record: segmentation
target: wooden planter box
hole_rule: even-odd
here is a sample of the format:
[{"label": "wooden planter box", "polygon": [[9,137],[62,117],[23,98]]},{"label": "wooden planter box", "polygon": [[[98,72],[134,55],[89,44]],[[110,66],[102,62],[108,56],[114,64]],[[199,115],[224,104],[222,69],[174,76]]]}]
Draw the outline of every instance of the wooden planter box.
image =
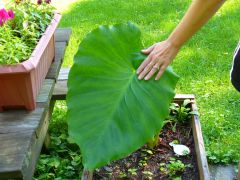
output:
[{"label": "wooden planter box", "polygon": [[[192,128],[195,145],[195,149],[197,158],[198,169],[199,173],[199,179],[202,180],[210,180],[210,176],[207,159],[206,156],[204,143],[202,134],[200,120],[198,115],[193,115],[191,125],[192,123]],[[174,102],[180,104],[186,99],[188,99],[192,100],[191,106],[191,110],[194,111],[198,111],[194,95],[190,95],[186,94],[186,95],[177,94],[174,99]]]},{"label": "wooden planter box", "polygon": [[[199,174],[199,179],[202,180],[210,180],[210,176],[208,166],[207,160],[205,152],[204,143],[202,135],[201,127],[200,122],[198,115],[193,115],[191,123],[194,141],[195,145],[195,149],[197,161],[198,170]],[[192,101],[191,106],[191,110],[193,111],[197,111],[197,106],[196,104],[194,95],[183,95],[179,94],[175,96],[174,101],[175,103],[182,104],[185,99],[189,99]],[[83,173],[82,180],[92,180],[93,174],[93,173],[88,171],[84,171]]]},{"label": "wooden planter box", "polygon": [[54,33],[61,18],[60,14],[55,13],[53,19],[43,35],[40,39],[37,45],[33,51],[29,59],[21,63],[14,65],[0,65],[0,111],[3,111],[4,109],[21,108],[25,108],[28,110],[34,110],[36,106],[36,98],[49,69],[55,55],[55,40]]}]

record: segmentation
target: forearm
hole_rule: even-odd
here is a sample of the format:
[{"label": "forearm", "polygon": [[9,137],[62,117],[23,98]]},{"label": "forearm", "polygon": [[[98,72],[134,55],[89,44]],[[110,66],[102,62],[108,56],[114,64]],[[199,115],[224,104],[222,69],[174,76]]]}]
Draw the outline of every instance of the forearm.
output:
[{"label": "forearm", "polygon": [[206,23],[215,13],[222,5],[225,1],[226,0],[193,0],[192,4],[191,5],[183,18],[179,24],[171,34],[168,39],[173,45],[179,48],[188,40]]}]

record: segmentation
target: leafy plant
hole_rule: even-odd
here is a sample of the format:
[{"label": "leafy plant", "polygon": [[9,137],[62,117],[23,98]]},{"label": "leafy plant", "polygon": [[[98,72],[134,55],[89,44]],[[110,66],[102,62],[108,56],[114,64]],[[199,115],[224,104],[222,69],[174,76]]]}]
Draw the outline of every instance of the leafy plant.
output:
[{"label": "leafy plant", "polygon": [[181,160],[178,160],[174,158],[170,158],[170,160],[168,164],[162,163],[160,165],[160,171],[164,173],[170,175],[168,176],[172,177],[177,175],[177,173],[184,172],[187,167],[191,167],[191,165],[189,164],[185,165]]},{"label": "leafy plant", "polygon": [[174,90],[178,78],[169,67],[159,81],[152,80],[148,81],[139,81],[136,75],[136,70],[139,65],[146,57],[140,53],[142,46],[140,38],[141,32],[136,26],[131,23],[112,26],[101,26],[87,35],[80,45],[74,60],[74,64],[70,71],[68,82],[68,90],[67,98],[68,114],[69,134],[80,147],[83,158],[83,164],[86,169],[91,170],[109,163],[110,161],[119,159],[128,155],[143,145],[156,134],[160,131],[163,126],[164,119],[168,116],[168,112],[169,105],[175,95]]},{"label": "leafy plant", "polygon": [[[11,0],[4,9],[0,10],[4,12],[4,16],[0,16],[0,64],[13,64],[21,62],[28,59],[30,56],[38,41],[49,24],[52,18],[53,12],[53,7],[47,3],[36,4],[31,2],[30,0],[15,1]],[[8,11],[5,9],[10,9]]]},{"label": "leafy plant", "polygon": [[49,132],[51,139],[51,143],[48,149],[48,151],[41,154],[35,172],[34,179],[38,180],[55,179],[79,179],[82,169],[83,169],[82,164],[82,157],[80,153],[79,147],[71,141],[68,137],[67,125],[66,118],[66,107],[62,102],[58,102],[55,107],[53,117],[50,122]]},{"label": "leafy plant", "polygon": [[197,116],[197,112],[193,111],[192,112],[190,108],[189,107],[190,102],[191,104],[191,100],[188,99],[184,100],[183,104],[180,105],[176,103],[172,103],[170,107],[170,114],[165,123],[173,123],[173,129],[174,133],[176,131],[176,127],[177,123],[185,123],[189,121],[192,115],[196,114]]}]

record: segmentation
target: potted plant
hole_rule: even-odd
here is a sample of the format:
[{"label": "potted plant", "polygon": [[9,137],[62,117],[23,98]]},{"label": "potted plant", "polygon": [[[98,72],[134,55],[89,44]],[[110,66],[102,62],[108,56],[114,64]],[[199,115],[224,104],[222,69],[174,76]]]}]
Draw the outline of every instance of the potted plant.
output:
[{"label": "potted plant", "polygon": [[[139,81],[136,74],[136,70],[141,62],[147,57],[139,52],[143,47],[140,39],[141,33],[139,29],[131,23],[110,26],[102,26],[94,30],[86,36],[80,45],[74,60],[74,64],[69,73],[67,99],[69,135],[80,147],[85,170],[83,174],[83,179],[91,179],[93,171],[102,167],[111,175],[112,172],[111,162],[133,155],[136,159],[135,153],[139,148],[143,147],[138,154],[150,154],[154,152],[150,150],[159,144],[159,134],[168,121],[172,124],[170,129],[177,131],[179,127],[180,121],[184,123],[191,113],[196,110],[194,100],[174,99],[178,105],[171,107],[172,115],[181,120],[171,119],[167,120],[169,113],[169,106],[175,95],[174,90],[179,77],[169,67],[160,80]],[[193,126],[193,134],[189,123],[187,128],[194,138],[195,148],[192,152],[196,151],[199,161],[194,161],[199,170],[199,178],[204,179],[208,179],[208,170],[200,128],[200,124],[198,120],[198,116],[194,115],[192,120]],[[187,164],[175,158],[157,168],[161,168],[173,174],[186,168]],[[138,170],[130,165],[127,168],[128,173],[134,176],[133,179],[138,177]],[[144,175],[149,177],[153,175],[151,171],[144,171]],[[144,166],[146,162],[137,161],[137,165]],[[169,142],[172,146],[176,146],[176,142]],[[169,143],[164,145],[172,150]],[[147,142],[149,148],[144,147]],[[127,174],[122,174],[123,178]],[[115,176],[116,179],[121,178]]]},{"label": "potted plant", "polygon": [[54,33],[62,15],[56,13],[50,4],[50,0],[43,1],[39,0],[37,3],[33,3],[29,0],[16,0],[8,3],[6,7],[2,7],[0,11],[0,82],[0,110],[11,108],[25,107],[28,110],[33,110],[36,106],[36,98],[55,55],[55,46]]}]

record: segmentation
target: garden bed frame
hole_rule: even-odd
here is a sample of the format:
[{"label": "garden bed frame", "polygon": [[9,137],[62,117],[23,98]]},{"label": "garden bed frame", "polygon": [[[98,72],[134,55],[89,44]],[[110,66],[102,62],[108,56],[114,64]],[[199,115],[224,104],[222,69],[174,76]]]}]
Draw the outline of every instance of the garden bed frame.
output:
[{"label": "garden bed frame", "polygon": [[[195,144],[195,148],[197,159],[198,168],[199,174],[199,179],[202,180],[209,180],[210,178],[209,170],[208,168],[208,164],[205,151],[204,143],[202,135],[200,120],[198,115],[193,115],[191,125],[192,123],[192,130]],[[66,99],[67,87],[67,82],[69,70],[69,68],[62,68],[56,85],[53,94],[53,98],[56,100],[64,100]],[[185,99],[189,99],[192,101],[191,106],[191,110],[193,111],[197,111],[197,107],[195,99],[195,96],[190,94],[177,94],[174,99],[174,103],[182,104]],[[84,170],[82,178],[82,180],[92,180],[93,173],[88,171]]]}]

